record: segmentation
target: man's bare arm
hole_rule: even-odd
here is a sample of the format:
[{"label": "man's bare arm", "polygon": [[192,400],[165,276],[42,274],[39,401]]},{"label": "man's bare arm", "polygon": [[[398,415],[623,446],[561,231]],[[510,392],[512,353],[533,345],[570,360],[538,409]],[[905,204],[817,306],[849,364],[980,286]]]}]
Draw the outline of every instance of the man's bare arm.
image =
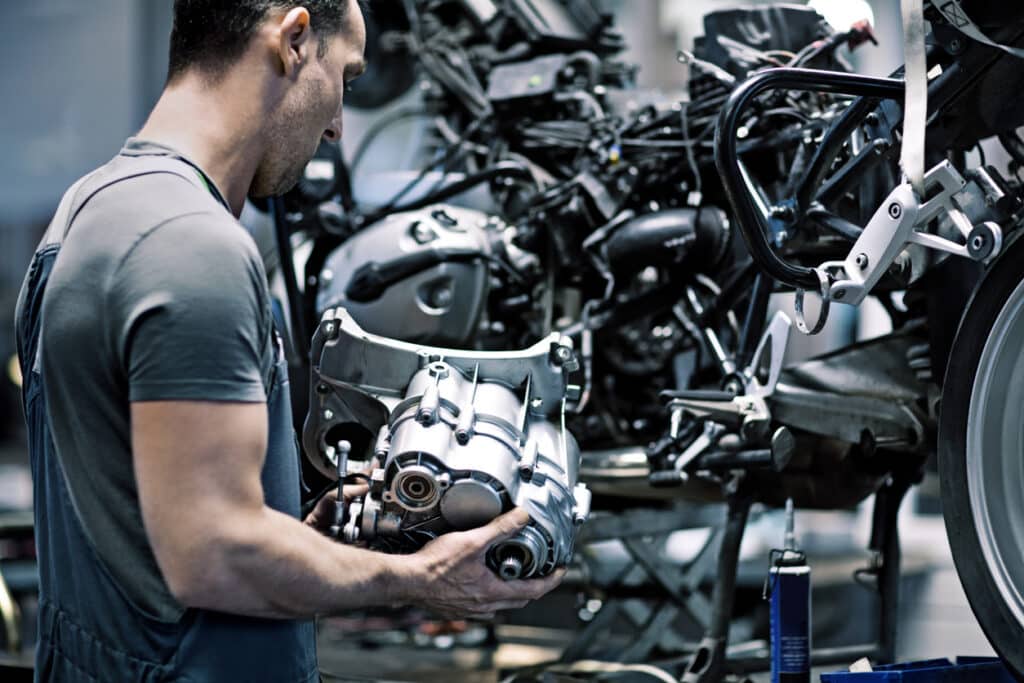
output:
[{"label": "man's bare arm", "polygon": [[503,582],[483,567],[483,555],[492,543],[517,532],[527,521],[526,513],[516,510],[477,530],[446,535],[412,556],[391,556],[336,543],[299,521],[265,506],[260,478],[266,446],[267,410],[264,404],[163,401],[131,404],[133,458],[144,524],[158,563],[172,593],[183,605],[264,617],[299,618],[375,605],[416,604],[453,616],[487,616],[497,610],[520,606],[554,588],[561,574],[542,580]]}]

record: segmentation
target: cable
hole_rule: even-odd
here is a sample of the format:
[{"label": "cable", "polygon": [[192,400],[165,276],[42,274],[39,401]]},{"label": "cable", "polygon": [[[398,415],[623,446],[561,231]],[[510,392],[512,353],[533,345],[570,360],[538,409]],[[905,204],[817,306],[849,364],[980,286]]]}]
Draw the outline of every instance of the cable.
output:
[{"label": "cable", "polygon": [[421,182],[438,163],[442,164],[442,180],[447,174],[450,163],[456,157],[462,146],[480,127],[484,123],[484,119],[478,119],[469,126],[456,144],[450,146],[436,163],[424,167],[416,177],[401,189],[376,212],[390,212],[402,198]]},{"label": "cable", "polygon": [[689,132],[688,109],[691,102],[684,102],[681,106],[681,121],[683,141],[686,145],[686,152],[687,162],[694,179],[694,188],[699,196],[702,192],[702,180],[701,176],[694,152],[693,145],[690,139]]},{"label": "cable", "polygon": [[361,138],[353,154],[352,159],[349,165],[350,173],[354,173],[370,145],[379,134],[392,125],[409,118],[426,117],[432,116],[429,112],[421,108],[403,108],[386,114],[373,123]]}]

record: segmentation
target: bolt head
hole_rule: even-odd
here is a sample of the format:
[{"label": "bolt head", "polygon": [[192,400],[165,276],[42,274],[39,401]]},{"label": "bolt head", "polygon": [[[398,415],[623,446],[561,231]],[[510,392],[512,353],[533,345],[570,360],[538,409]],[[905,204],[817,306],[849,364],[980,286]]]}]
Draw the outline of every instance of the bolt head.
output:
[{"label": "bolt head", "polygon": [[452,290],[444,286],[433,293],[431,304],[436,308],[443,308],[451,304],[452,300]]},{"label": "bolt head", "polygon": [[894,202],[889,205],[888,210],[889,216],[893,219],[898,219],[902,216],[903,210],[902,205],[897,202]]},{"label": "bolt head", "polygon": [[863,269],[867,268],[869,264],[869,259],[867,255],[863,253],[856,255],[855,262],[858,268]]},{"label": "bolt head", "polygon": [[323,417],[325,420],[329,420],[333,419],[334,415],[333,411],[332,411],[328,409],[323,411]]}]

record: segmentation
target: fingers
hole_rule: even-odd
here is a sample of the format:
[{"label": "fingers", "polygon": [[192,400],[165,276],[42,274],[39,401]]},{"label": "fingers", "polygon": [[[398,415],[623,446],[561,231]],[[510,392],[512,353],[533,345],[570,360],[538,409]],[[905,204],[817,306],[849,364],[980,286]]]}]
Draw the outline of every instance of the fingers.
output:
[{"label": "fingers", "polygon": [[[366,494],[369,490],[369,486],[366,484],[353,484],[343,486],[343,496],[345,501],[350,501],[355,498]],[[336,491],[334,494],[336,500]]]},{"label": "fingers", "polygon": [[497,517],[486,525],[470,532],[482,546],[487,547],[495,543],[508,539],[516,534],[529,523],[530,518],[525,509],[517,507],[504,514]]},{"label": "fingers", "polygon": [[565,576],[566,568],[559,568],[547,576],[543,577],[524,580],[505,582],[508,587],[519,595],[526,597],[532,600],[537,599],[545,595],[559,585]]},{"label": "fingers", "polygon": [[497,612],[515,609],[520,609],[532,602],[528,599],[516,599],[489,602],[468,606],[449,606],[436,612],[448,619],[477,619],[486,620],[493,619]]}]

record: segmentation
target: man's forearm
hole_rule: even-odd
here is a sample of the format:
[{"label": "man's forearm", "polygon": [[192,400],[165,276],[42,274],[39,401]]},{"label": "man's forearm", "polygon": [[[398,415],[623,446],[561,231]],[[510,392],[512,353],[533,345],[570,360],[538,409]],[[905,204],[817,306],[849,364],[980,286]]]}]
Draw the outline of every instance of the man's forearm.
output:
[{"label": "man's forearm", "polygon": [[209,540],[208,547],[196,553],[196,569],[175,592],[187,606],[271,618],[305,618],[364,607],[407,603],[413,598],[417,581],[412,560],[407,556],[392,556],[334,542],[291,517],[265,507],[250,519],[222,520],[221,532]]}]

